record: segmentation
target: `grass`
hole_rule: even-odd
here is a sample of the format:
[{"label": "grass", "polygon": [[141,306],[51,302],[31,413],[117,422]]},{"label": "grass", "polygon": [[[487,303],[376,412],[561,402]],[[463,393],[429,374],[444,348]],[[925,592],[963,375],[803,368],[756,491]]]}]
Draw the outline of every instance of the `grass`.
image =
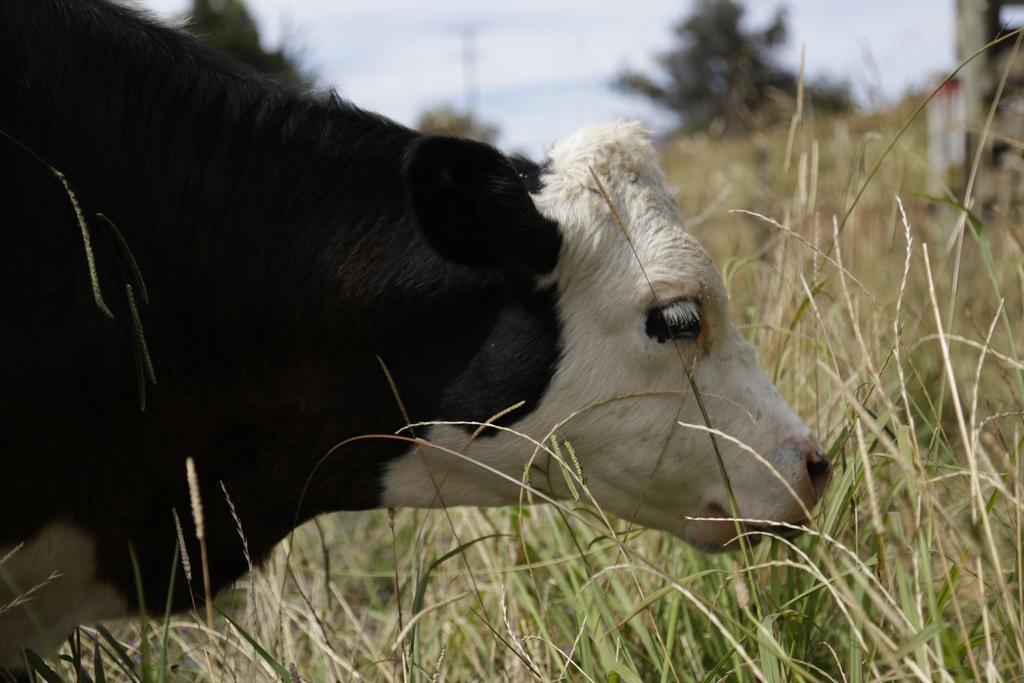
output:
[{"label": "grass", "polygon": [[279,547],[266,565],[217,600],[217,615],[179,614],[105,630],[83,627],[59,658],[36,664],[55,680],[76,680],[76,668],[94,680],[520,681],[863,680],[1024,680],[1024,609],[1022,507],[1024,273],[1021,234],[1015,223],[996,227],[962,209],[961,199],[942,187],[923,155],[923,134],[917,122],[901,135],[856,203],[852,200],[919,100],[873,116],[794,124],[737,140],[679,139],[666,147],[663,160],[694,233],[706,244],[724,273],[738,326],[756,343],[769,376],[822,439],[837,468],[810,532],[795,541],[775,537],[744,554],[706,556],[672,537],[612,521],[613,535],[590,508],[574,500],[555,506],[334,514],[305,525]]}]

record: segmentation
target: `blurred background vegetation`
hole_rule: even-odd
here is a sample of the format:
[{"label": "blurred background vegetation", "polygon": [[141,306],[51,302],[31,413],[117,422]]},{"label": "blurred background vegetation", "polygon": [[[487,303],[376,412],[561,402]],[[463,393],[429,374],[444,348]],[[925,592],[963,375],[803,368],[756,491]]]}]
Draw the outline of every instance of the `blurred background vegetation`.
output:
[{"label": "blurred background vegetation", "polygon": [[800,76],[781,64],[777,51],[787,42],[789,32],[785,8],[779,8],[767,26],[749,29],[745,24],[746,7],[735,0],[698,0],[695,7],[674,26],[675,45],[668,51],[659,55],[660,73],[649,75],[626,71],[617,78],[616,85],[623,90],[649,99],[675,115],[679,128],[685,131],[710,131],[712,135],[737,136],[765,125],[788,119],[801,86],[810,106],[822,114],[846,113],[854,108],[849,83],[822,78],[801,85]]},{"label": "blurred background vegetation", "polygon": [[244,0],[192,0],[191,6],[182,18],[187,29],[209,45],[266,74],[292,81],[312,80],[312,74],[306,71],[301,58],[301,50],[293,45],[280,45],[275,48],[266,48],[258,26]]}]

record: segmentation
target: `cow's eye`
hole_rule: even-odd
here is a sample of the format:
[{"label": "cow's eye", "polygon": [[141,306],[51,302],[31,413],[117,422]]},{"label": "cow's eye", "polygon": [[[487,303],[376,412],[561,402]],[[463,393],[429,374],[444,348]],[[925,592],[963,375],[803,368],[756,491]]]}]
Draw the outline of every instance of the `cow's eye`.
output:
[{"label": "cow's eye", "polygon": [[702,325],[701,306],[697,300],[686,298],[674,301],[662,307],[655,307],[648,312],[646,322],[646,334],[661,343],[671,340],[696,340],[701,333]]}]

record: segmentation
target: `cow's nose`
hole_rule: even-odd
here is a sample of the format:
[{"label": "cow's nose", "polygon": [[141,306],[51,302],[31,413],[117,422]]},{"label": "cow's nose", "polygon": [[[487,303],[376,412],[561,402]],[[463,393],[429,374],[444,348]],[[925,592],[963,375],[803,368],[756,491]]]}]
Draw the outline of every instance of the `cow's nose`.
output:
[{"label": "cow's nose", "polygon": [[829,461],[822,451],[816,445],[807,447],[804,452],[805,461],[808,474],[815,493],[815,500],[820,499],[829,480],[831,469],[831,465]]}]

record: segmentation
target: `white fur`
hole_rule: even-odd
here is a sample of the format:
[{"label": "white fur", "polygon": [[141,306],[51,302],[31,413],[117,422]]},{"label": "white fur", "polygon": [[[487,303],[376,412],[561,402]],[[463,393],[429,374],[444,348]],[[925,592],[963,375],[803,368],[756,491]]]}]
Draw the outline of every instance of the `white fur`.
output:
[{"label": "white fur", "polygon": [[[815,444],[808,429],[774,388],[758,364],[755,352],[730,323],[727,297],[720,277],[701,245],[684,231],[681,214],[641,124],[617,123],[584,129],[553,149],[542,193],[534,198],[539,211],[559,223],[565,242],[553,280],[558,285],[564,355],[540,404],[512,428],[541,440],[561,421],[576,415],[557,430],[558,437],[572,442],[590,490],[603,508],[650,526],[667,529],[702,547],[715,548],[735,534],[731,524],[690,522],[685,517],[720,516],[730,505],[709,434],[677,424],[705,424],[685,372],[691,366],[713,426],[750,446],[771,465],[720,438],[719,447],[742,516],[783,521],[801,521],[815,497],[802,452]],[[518,487],[476,465],[432,449],[421,449],[394,462],[385,476],[385,506],[492,505],[514,504],[520,499]],[[467,433],[452,426],[434,426],[428,438],[520,481],[534,446],[512,433],[477,440],[466,450]],[[646,313],[657,304],[683,298],[700,300],[704,329],[699,342],[658,343],[645,334]],[[596,174],[613,202],[633,245],[627,243],[592,175]],[[556,471],[542,487],[561,497],[568,495]],[[643,391],[645,396],[608,400]],[[523,397],[508,396],[510,405]]]},{"label": "white fur", "polygon": [[[7,558],[0,566],[0,668],[19,668],[21,664],[21,649],[29,648],[44,657],[56,650],[78,624],[126,615],[127,607],[125,599],[109,585],[95,580],[95,552],[93,540],[69,524],[63,522],[50,524],[18,548],[0,548],[0,559]],[[13,602],[22,603],[8,608]]]}]

